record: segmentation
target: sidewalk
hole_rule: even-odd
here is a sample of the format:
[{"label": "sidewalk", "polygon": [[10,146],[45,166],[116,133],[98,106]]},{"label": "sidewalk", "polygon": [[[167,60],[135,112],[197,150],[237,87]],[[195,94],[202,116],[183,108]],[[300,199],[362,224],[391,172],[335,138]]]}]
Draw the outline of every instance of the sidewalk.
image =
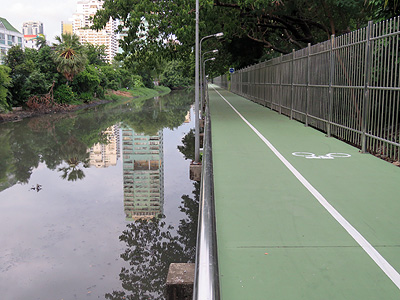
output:
[{"label": "sidewalk", "polygon": [[[220,95],[211,86],[209,90],[211,116],[218,246],[221,295],[223,300],[246,299],[400,299],[400,194],[400,168],[367,154],[360,154],[358,149],[332,138],[327,138],[320,132],[229,92],[216,88]],[[255,128],[259,135],[230,107],[223,97]]]}]

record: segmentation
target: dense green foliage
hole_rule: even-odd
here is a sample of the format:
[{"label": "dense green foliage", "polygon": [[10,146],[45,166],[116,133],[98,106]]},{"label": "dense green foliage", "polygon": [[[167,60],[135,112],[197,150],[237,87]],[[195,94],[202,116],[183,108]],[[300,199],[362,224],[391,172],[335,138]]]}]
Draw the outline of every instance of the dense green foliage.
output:
[{"label": "dense green foliage", "polygon": [[191,76],[185,72],[185,66],[183,62],[178,60],[172,60],[165,65],[165,68],[161,76],[162,79],[161,79],[160,83],[165,86],[167,86],[171,88],[184,87],[188,86],[190,83],[190,78]]},{"label": "dense green foliage", "polygon": [[8,67],[0,65],[0,110],[1,112],[2,108],[8,108],[7,97],[8,92],[8,88],[11,82],[11,78],[9,76],[10,71],[11,71]]},{"label": "dense green foliage", "polygon": [[57,87],[54,92],[54,97],[58,103],[65,104],[72,102],[75,98],[75,96],[73,92],[71,87],[67,85],[61,85]]},{"label": "dense green foliage", "polygon": [[12,47],[4,58],[4,66],[0,66],[0,111],[8,111],[14,106],[25,106],[30,98],[38,99],[49,93],[54,96],[54,103],[69,104],[80,102],[89,102],[95,97],[104,98],[108,89],[113,90],[139,88],[146,86],[153,86],[153,79],[151,74],[146,74],[142,77],[124,64],[115,63],[111,65],[106,62],[105,46],[97,46],[86,43],[82,45],[76,35],[64,34],[60,37],[56,37],[57,43],[50,48],[43,39],[38,41],[39,49],[21,48],[17,46]]},{"label": "dense green foliage", "polygon": [[[307,46],[308,43],[314,44],[328,39],[332,34],[339,35],[364,26],[371,20],[378,20],[394,16],[398,13],[397,0],[313,0],[309,1],[281,0],[200,0],[200,37],[224,31],[225,37],[223,42],[213,39],[204,40],[202,51],[219,48],[218,60],[209,67],[216,74],[224,73],[230,67],[240,68],[274,56]],[[136,64],[138,68],[155,68],[165,60],[180,59],[185,63],[186,69],[190,69],[194,61],[193,53],[195,30],[195,1],[189,0],[157,1],[149,0],[105,0],[103,9],[97,13],[94,19],[95,28],[101,28],[111,17],[122,21],[119,31],[127,33],[120,45],[124,49],[123,58],[126,64]]]},{"label": "dense green foliage", "polygon": [[11,79],[10,90],[10,97],[9,102],[11,106],[21,105],[25,101],[29,94],[28,91],[28,82],[29,75],[33,72],[34,68],[34,63],[30,57],[25,55],[24,51],[18,46],[13,46],[8,52],[5,58],[5,65],[11,69],[10,75]]}]

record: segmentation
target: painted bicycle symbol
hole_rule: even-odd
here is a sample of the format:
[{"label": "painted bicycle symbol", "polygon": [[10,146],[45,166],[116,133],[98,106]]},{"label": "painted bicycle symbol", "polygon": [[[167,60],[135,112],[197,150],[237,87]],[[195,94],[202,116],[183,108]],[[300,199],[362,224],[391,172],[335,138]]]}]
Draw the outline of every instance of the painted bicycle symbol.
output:
[{"label": "painted bicycle symbol", "polygon": [[342,153],[329,153],[322,155],[317,155],[313,153],[305,152],[293,152],[292,155],[309,159],[328,159],[343,158],[347,158],[352,156],[350,154]]}]

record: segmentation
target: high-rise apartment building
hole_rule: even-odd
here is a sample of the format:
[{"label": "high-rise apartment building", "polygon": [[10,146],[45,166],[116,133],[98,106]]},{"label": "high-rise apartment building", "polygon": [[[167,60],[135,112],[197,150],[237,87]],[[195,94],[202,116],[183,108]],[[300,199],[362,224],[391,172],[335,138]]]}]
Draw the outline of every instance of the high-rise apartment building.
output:
[{"label": "high-rise apartment building", "polygon": [[39,21],[31,21],[27,22],[24,22],[23,25],[22,31],[24,36],[36,36],[40,34],[44,34],[43,23]]},{"label": "high-rise apartment building", "polygon": [[23,37],[23,35],[4,18],[0,17],[0,65],[2,62],[4,57],[12,46],[17,45],[21,46],[21,48],[24,48]]},{"label": "high-rise apartment building", "polygon": [[77,12],[73,16],[73,20],[72,24],[73,28],[73,33],[79,36],[82,43],[86,42],[95,45],[106,45],[107,62],[111,63],[118,49],[118,43],[117,36],[115,32],[116,28],[117,28],[116,21],[111,19],[106,25],[104,29],[97,31],[90,29],[93,24],[91,18],[96,14],[97,10],[101,9],[104,1],[96,0],[81,0],[77,2]]},{"label": "high-rise apartment building", "polygon": [[124,190],[124,209],[127,221],[142,219],[150,219],[158,216],[163,213],[164,193],[164,184],[163,179],[164,175],[163,158],[163,133],[161,129],[157,135],[149,136],[139,133],[135,133],[133,129],[125,128],[122,131],[123,178]]},{"label": "high-rise apartment building", "polygon": [[26,47],[31,48],[36,48],[36,40],[38,36],[40,36],[44,37],[44,30],[43,23],[39,21],[29,21],[23,23],[22,32],[24,36],[25,44]]}]

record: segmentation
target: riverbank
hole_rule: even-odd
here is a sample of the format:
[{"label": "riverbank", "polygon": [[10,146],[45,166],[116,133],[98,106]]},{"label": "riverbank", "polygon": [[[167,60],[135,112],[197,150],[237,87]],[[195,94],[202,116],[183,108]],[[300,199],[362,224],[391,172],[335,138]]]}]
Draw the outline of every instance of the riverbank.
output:
[{"label": "riverbank", "polygon": [[57,108],[51,107],[40,110],[34,110],[27,108],[15,108],[12,112],[0,113],[0,123],[11,122],[17,122],[23,119],[48,114],[65,113],[77,111],[81,109],[108,103],[115,102],[137,100],[143,100],[158,96],[168,94],[171,90],[167,87],[157,86],[152,89],[143,87],[130,89],[123,89],[116,91],[110,90],[106,92],[105,99],[94,98],[92,101],[85,103],[70,105],[58,106]]}]

